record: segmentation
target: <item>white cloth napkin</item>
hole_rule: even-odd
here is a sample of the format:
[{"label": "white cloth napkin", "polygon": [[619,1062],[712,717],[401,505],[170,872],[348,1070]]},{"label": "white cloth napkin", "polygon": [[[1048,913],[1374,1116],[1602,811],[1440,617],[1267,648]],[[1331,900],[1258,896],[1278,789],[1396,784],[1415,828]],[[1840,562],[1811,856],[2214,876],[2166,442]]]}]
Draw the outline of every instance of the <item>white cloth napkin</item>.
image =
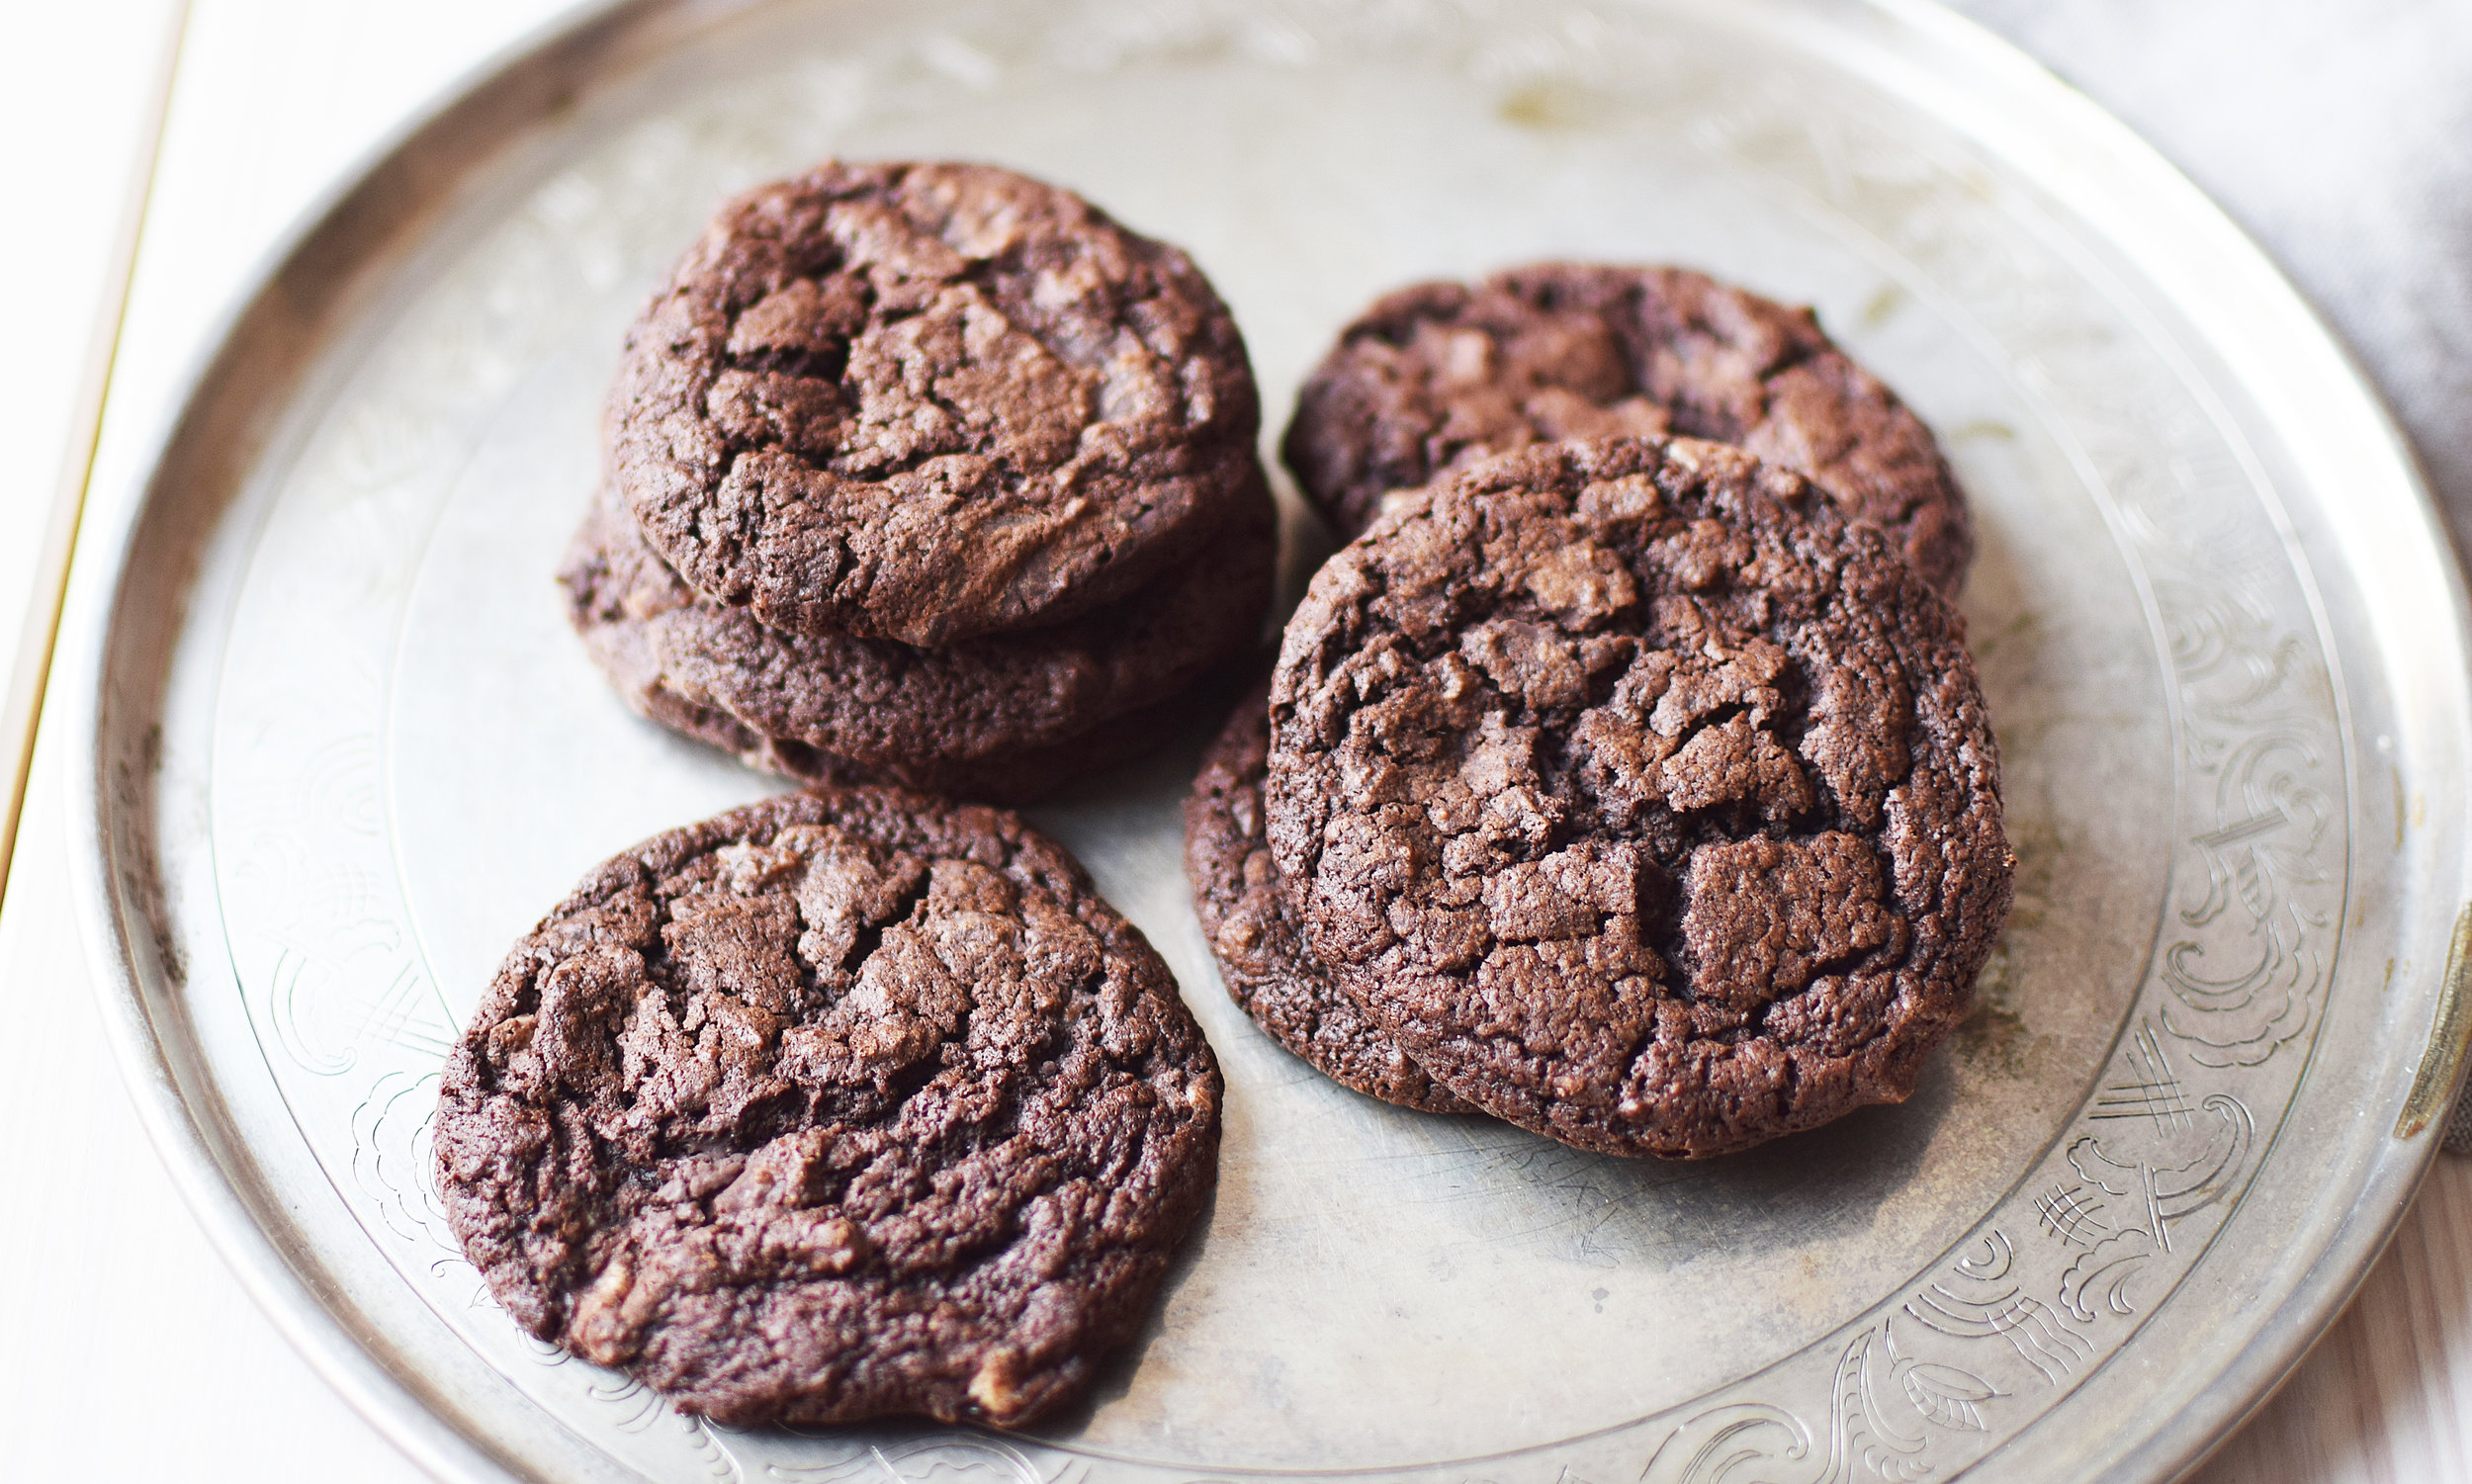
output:
[{"label": "white cloth napkin", "polygon": [[[2472,552],[2472,0],[1953,0],[1955,8],[2007,37],[2137,129],[2252,233],[2319,308],[2364,366],[2412,439],[2461,553]],[[2456,1105],[2444,1147],[2472,1154],[2472,1096]]]}]

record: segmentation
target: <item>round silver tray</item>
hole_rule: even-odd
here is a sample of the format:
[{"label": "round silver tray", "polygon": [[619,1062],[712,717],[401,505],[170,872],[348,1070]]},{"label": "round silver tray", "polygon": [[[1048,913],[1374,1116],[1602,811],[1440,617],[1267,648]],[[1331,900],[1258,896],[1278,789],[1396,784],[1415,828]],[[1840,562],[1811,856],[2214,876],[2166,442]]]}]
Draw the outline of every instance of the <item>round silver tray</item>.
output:
[{"label": "round silver tray", "polygon": [[[2409,459],[2368,391],[2287,286],[2216,211],[2122,129],[2012,52],[1933,9],[1896,2],[1343,0],[653,0],[594,15],[494,67],[347,185],[241,301],[139,489],[103,494],[78,582],[72,667],[83,898],[99,986],[137,1100],[192,1203],[262,1302],[360,1408],[442,1477],[1075,1483],[1299,1474],[1570,1484],[2166,1476],[2189,1465],[2271,1387],[2341,1305],[2411,1196],[2459,1070],[2467,1019],[2458,996],[2472,729],[2464,593]],[[1274,420],[1335,327],[1379,289],[1550,255],[1688,263],[1804,303],[1935,426],[1977,505],[1984,549],[1965,600],[2004,752],[2019,900],[1969,1023],[1911,1100],[1730,1160],[1681,1167],[1591,1158],[1485,1121],[1408,1115],[1339,1091],[1277,1051],[1221,996],[1186,900],[1177,808],[1199,739],[1038,814],[1164,951],[1226,1063],[1231,1091],[1220,1192],[1146,1334],[1082,1412],[1040,1435],[723,1431],[526,1339],[487,1301],[437,1215],[423,1134],[442,1054],[505,946],[592,862],[640,837],[779,786],[632,719],[566,632],[549,571],[595,480],[595,407],[631,310],[724,193],[831,154],[991,157],[1066,183],[1196,254],[1246,326]]]}]

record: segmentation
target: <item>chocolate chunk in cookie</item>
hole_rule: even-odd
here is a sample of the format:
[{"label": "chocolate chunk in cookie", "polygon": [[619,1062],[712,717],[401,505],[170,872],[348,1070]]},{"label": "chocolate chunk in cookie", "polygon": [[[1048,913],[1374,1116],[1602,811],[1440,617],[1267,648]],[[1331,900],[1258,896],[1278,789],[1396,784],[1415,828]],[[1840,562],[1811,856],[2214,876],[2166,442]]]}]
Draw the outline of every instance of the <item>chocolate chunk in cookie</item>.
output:
[{"label": "chocolate chunk in cookie", "polygon": [[437,1174],[451,1223],[492,1292],[524,1328],[587,1359],[626,1370],[692,1411],[730,1424],[844,1422],[893,1413],[1019,1427],[1067,1402],[1133,1333],[1215,1179],[1221,1087],[1213,1059],[1163,962],[1064,852],[1010,814],[880,788],[787,795],[655,837],[599,866],[506,959],[447,1066],[436,1128]]},{"label": "chocolate chunk in cookie", "polygon": [[[1071,773],[1078,742],[1116,719],[1160,703],[1258,642],[1277,558],[1276,520],[1266,487],[1260,486],[1219,541],[1125,599],[1056,626],[979,638],[935,650],[840,635],[796,635],[765,628],[741,610],[701,598],[651,551],[625,508],[604,490],[577,535],[562,571],[571,620],[604,669],[637,706],[669,726],[678,707],[728,718],[749,735],[797,745],[926,788],[1012,771],[1030,754],[1054,751],[1059,781]],[[679,728],[719,742],[709,726]]]},{"label": "chocolate chunk in cookie", "polygon": [[1266,689],[1257,689],[1234,713],[1206,755],[1186,806],[1186,863],[1200,922],[1228,993],[1240,1007],[1286,1049],[1341,1085],[1382,1100],[1427,1112],[1471,1113],[1469,1105],[1440,1087],[1341,990],[1303,948],[1264,832],[1261,793],[1269,743]]},{"label": "chocolate chunk in cookie", "polygon": [[1476,284],[1426,283],[1383,297],[1352,323],[1304,387],[1284,441],[1284,459],[1309,496],[1344,536],[1364,530],[1387,492],[1416,486],[1481,458],[1547,441],[1671,433],[1731,443],[1819,483],[1849,519],[1879,527],[1934,587],[1951,594],[1961,586],[1974,547],[1965,501],[1929,431],[1887,388],[1832,346],[1811,315],[1685,270],[1547,263],[1497,274]]},{"label": "chocolate chunk in cookie", "polygon": [[1922,1057],[1958,1024],[2009,903],[2012,860],[2001,827],[1996,750],[1959,618],[1872,529],[1848,523],[1805,480],[1714,443],[1620,439],[1541,446],[1484,462],[1400,500],[1317,574],[1286,633],[1272,692],[1267,833],[1311,952],[1440,1085],[1488,1112],[1586,1149],[1676,1156],[1720,1154],[1910,1092]]},{"label": "chocolate chunk in cookie", "polygon": [[1198,551],[1258,489],[1258,399],[1241,338],[1222,302],[1184,253],[1129,231],[1076,196],[1008,171],[974,164],[833,164],[744,195],[727,206],[632,327],[607,415],[613,476],[656,549],[699,591],[776,628],[944,645],[986,633],[1056,622],[1128,594]]}]

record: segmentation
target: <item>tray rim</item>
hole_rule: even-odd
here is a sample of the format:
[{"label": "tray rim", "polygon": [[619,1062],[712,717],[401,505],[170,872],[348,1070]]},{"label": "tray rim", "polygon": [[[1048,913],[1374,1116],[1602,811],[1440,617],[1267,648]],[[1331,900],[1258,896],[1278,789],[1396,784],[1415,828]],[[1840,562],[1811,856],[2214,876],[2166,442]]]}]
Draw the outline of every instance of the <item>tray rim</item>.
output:
[{"label": "tray rim", "polygon": [[[388,176],[495,111],[529,122],[555,112],[557,87],[540,82],[644,44],[646,32],[689,30],[777,0],[579,0],[470,65],[360,153],[261,252],[201,335],[136,444],[130,477],[88,506],[105,518],[83,533],[70,584],[62,706],[72,890],[94,997],[121,1076],[148,1138],[188,1208],[246,1292],[313,1370],[413,1464],[442,1481],[537,1476],[454,1424],[453,1409],[410,1365],[389,1358],[386,1337],[328,1304],[314,1254],[287,1246],[243,1136],[192,1102],[185,1082],[210,1076],[185,1024],[186,1010],[140,942],[146,913],[113,877],[116,799],[105,748],[115,615],[161,472],[221,366],[246,349],[242,333],[292,275],[373,230],[372,221],[422,214],[373,205]],[[1869,12],[1873,23],[1912,33],[1939,62],[1979,74],[1977,112],[2055,123],[2116,178],[2118,202],[2166,212],[2189,264],[2238,280],[2230,295],[2267,315],[2258,333],[2319,362],[2316,379],[2342,393],[2333,408],[2393,463],[2437,562],[2456,642],[2472,647],[2472,596],[2418,457],[2355,355],[2259,244],[2156,147],[2086,95],[1982,24],[1930,0],[1761,0],[1772,16],[1794,11]],[[2277,1392],[2355,1294],[2407,1212],[2438,1150],[2437,1122],[2395,1137],[2314,1264],[2256,1332],[2163,1426],[2116,1454],[2102,1478],[2176,1478],[2191,1471]],[[2429,1105],[2441,1116],[2472,1072],[2472,1015],[2449,1016],[2450,1004],[2465,993],[2467,906],[2442,975],[2422,1069],[2452,1067]],[[1718,9],[1706,0],[1679,0],[1682,9]]]}]

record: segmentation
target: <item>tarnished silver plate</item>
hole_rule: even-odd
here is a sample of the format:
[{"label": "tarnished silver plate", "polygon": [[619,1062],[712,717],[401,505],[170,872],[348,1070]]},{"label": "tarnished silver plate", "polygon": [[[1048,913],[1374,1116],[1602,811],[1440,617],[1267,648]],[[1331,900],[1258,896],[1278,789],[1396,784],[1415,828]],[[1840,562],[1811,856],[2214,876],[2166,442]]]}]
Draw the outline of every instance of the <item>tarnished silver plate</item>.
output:
[{"label": "tarnished silver plate", "polygon": [[[76,610],[86,896],[99,982],[141,1105],[191,1197],[267,1306],[348,1394],[441,1475],[562,1479],[1168,1481],[1294,1474],[1522,1484],[1949,1478],[2160,1478],[2186,1466],[2259,1398],[2338,1310],[2412,1193],[2462,1050],[2449,948],[2468,888],[2464,781],[2472,772],[2464,598],[2423,489],[2376,404],[2293,294],[2221,217],[2119,128],[2012,53],[1931,9],[1855,0],[653,0],[564,32],[489,76],[377,162],[236,309],[230,331],[119,526],[91,533]],[[506,945],[592,863],[633,840],[778,786],[631,719],[567,633],[549,571],[595,480],[595,409],[631,310],[724,193],[831,154],[991,157],[1066,183],[1194,253],[1237,308],[1276,419],[1328,335],[1377,290],[1549,255],[1683,262],[1806,303],[1937,428],[1977,505],[1984,550],[1965,600],[2005,754],[2019,900],[1971,1021],[1911,1101],[1725,1161],[1682,1167],[1587,1157],[1483,1120],[1413,1116],[1338,1091],[1275,1049],[1222,997],[1186,900],[1177,809],[1199,740],[1040,814],[1167,954],[1229,1071],[1228,1134],[1217,1201],[1146,1334],[1084,1411],[1039,1436],[722,1431],[526,1339],[489,1303],[438,1218],[423,1134],[443,1052]]]}]

